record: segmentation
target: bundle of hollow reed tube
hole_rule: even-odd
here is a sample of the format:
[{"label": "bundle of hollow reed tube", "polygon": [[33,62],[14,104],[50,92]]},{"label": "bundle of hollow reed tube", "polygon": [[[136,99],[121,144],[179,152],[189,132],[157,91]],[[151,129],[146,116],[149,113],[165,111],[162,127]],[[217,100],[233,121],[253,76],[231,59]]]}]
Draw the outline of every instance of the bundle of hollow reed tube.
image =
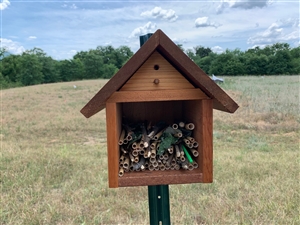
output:
[{"label": "bundle of hollow reed tube", "polygon": [[119,168],[119,177],[123,176],[125,172],[138,171],[143,171],[147,170],[151,171],[158,170],[178,170],[180,169],[189,170],[199,167],[195,159],[199,154],[197,150],[198,143],[192,135],[195,125],[192,123],[177,122],[170,125],[163,122],[159,122],[152,126],[152,123],[143,122],[134,124],[126,123],[123,124],[121,134],[119,140],[120,151]]}]

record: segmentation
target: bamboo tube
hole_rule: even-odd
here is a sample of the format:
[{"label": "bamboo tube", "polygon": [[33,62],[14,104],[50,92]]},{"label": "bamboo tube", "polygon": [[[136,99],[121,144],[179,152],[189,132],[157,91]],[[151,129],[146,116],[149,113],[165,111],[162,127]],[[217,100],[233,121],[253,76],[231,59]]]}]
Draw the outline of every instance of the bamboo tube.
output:
[{"label": "bamboo tube", "polygon": [[139,151],[136,149],[135,148],[132,152],[131,151],[132,155],[136,157],[137,155],[138,157]]},{"label": "bamboo tube", "polygon": [[138,145],[139,145],[139,148],[144,148],[144,144],[143,140],[141,140]]},{"label": "bamboo tube", "polygon": [[118,144],[121,145],[123,145],[125,134],[125,129],[122,129],[122,131],[120,135]]},{"label": "bamboo tube", "polygon": [[128,140],[126,139],[123,140],[123,145],[126,145],[128,142]]},{"label": "bamboo tube", "polygon": [[165,129],[162,129],[161,131],[156,134],[153,138],[155,139],[153,140],[158,140],[161,136],[163,133]]},{"label": "bamboo tube", "polygon": [[129,159],[130,157],[131,162],[134,162],[134,157],[130,151],[129,155]]},{"label": "bamboo tube", "polygon": [[172,126],[173,129],[178,129],[178,124],[174,123]]},{"label": "bamboo tube", "polygon": [[140,149],[139,152],[140,155],[144,155],[145,151],[144,149]]},{"label": "bamboo tube", "polygon": [[180,157],[180,159],[183,163],[186,159],[182,154]]},{"label": "bamboo tube", "polygon": [[194,143],[193,141],[193,147],[196,148],[197,148],[199,144],[197,144],[199,143],[195,141]]},{"label": "bamboo tube", "polygon": [[155,161],[151,164],[155,167],[158,167],[158,163],[159,162]]},{"label": "bamboo tube", "polygon": [[195,142],[195,139],[192,137],[189,136],[185,138],[188,139],[191,143]]},{"label": "bamboo tube", "polygon": [[160,170],[159,169],[158,165],[157,167],[154,167],[155,172],[156,171]]},{"label": "bamboo tube", "polygon": [[192,164],[194,168],[198,168],[198,164],[195,160]]},{"label": "bamboo tube", "polygon": [[199,152],[198,151],[194,149],[189,149],[191,150],[194,157],[198,157],[199,156]]},{"label": "bamboo tube", "polygon": [[178,145],[175,145],[176,157],[176,158],[180,158],[180,150]]},{"label": "bamboo tube", "polygon": [[126,157],[124,161],[123,166],[125,168],[129,168],[129,157]]},{"label": "bamboo tube", "polygon": [[150,155],[151,158],[155,158],[156,156],[156,149],[152,149]]},{"label": "bamboo tube", "polygon": [[175,165],[171,165],[170,169],[173,170],[175,170]]},{"label": "bamboo tube", "polygon": [[195,126],[193,123],[189,123],[185,125],[185,128],[188,130],[194,130]]},{"label": "bamboo tube", "polygon": [[119,177],[122,177],[124,174],[124,168],[119,168]]},{"label": "bamboo tube", "polygon": [[193,164],[191,163],[189,163],[188,166],[188,170],[193,170],[194,168]]},{"label": "bamboo tube", "polygon": [[162,172],[163,171],[167,168],[164,167],[166,166],[162,164],[162,165],[159,166],[159,168]]},{"label": "bamboo tube", "polygon": [[154,164],[152,163],[156,162],[156,158],[152,158],[151,156],[150,161],[150,163]]},{"label": "bamboo tube", "polygon": [[180,165],[178,164],[175,165],[175,170],[179,170],[180,169]]},{"label": "bamboo tube", "polygon": [[128,141],[131,141],[133,139],[132,134],[133,132],[129,133],[128,133],[125,139]]},{"label": "bamboo tube", "polygon": [[169,157],[169,158],[166,163],[166,165],[170,166],[173,159],[173,155],[172,153]]},{"label": "bamboo tube", "polygon": [[164,159],[164,155],[159,155],[159,159],[162,160]]},{"label": "bamboo tube", "polygon": [[156,149],[157,143],[159,142],[155,141],[151,143],[150,148],[152,149]]},{"label": "bamboo tube", "polygon": [[176,160],[177,159],[173,158],[171,164],[172,165],[176,166],[174,165],[176,165]]},{"label": "bamboo tube", "polygon": [[150,170],[148,171],[153,171],[155,167],[154,168],[153,164],[149,164],[148,169]]},{"label": "bamboo tube", "polygon": [[183,136],[182,132],[177,132],[174,134],[174,138],[175,137],[181,138]]},{"label": "bamboo tube", "polygon": [[186,145],[189,145],[191,142],[187,139],[185,138],[183,139]]},{"label": "bamboo tube", "polygon": [[122,154],[119,160],[120,163],[123,162],[125,157],[124,154]]},{"label": "bamboo tube", "polygon": [[168,152],[171,154],[173,154],[174,148],[172,144],[168,149]]},{"label": "bamboo tube", "polygon": [[181,167],[186,170],[188,169],[188,162],[185,158],[185,160],[181,162]]},{"label": "bamboo tube", "polygon": [[163,159],[166,160],[169,158],[169,154],[165,153],[163,156]]},{"label": "bamboo tube", "polygon": [[146,149],[149,145],[150,139],[150,137],[148,137],[147,132],[145,127],[144,125],[142,129],[143,131],[142,139],[141,140],[143,141],[143,145]]},{"label": "bamboo tube", "polygon": [[136,142],[133,142],[131,147],[134,149],[136,149],[138,145],[137,144]]},{"label": "bamboo tube", "polygon": [[185,127],[185,123],[183,122],[179,122],[178,124],[180,128],[184,128]]},{"label": "bamboo tube", "polygon": [[169,165],[165,165],[165,169],[168,170],[170,170],[171,166]]},{"label": "bamboo tube", "polygon": [[[137,156],[135,157],[134,158],[134,162],[137,163],[139,162],[139,157]],[[143,157],[142,156],[142,158],[143,158]]]}]

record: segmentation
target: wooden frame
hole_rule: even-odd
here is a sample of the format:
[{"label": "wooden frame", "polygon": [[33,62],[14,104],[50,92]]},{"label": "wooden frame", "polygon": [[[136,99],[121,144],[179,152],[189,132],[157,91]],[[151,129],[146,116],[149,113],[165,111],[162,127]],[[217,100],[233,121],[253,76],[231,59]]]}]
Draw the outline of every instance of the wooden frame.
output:
[{"label": "wooden frame", "polygon": [[[201,90],[197,89],[195,90],[181,90],[177,92],[182,95],[179,100],[177,97],[169,98],[170,91],[166,90],[158,93],[159,101],[155,98],[141,98],[141,96],[147,96],[147,91],[137,97],[132,92],[124,95],[116,92],[106,103],[107,127],[108,160],[109,186],[112,188],[130,186],[142,186],[167,184],[204,183],[211,183],[213,178],[212,169],[212,152],[213,148],[212,137],[212,120],[213,100],[202,94]],[[194,123],[196,127],[193,135],[195,139],[199,141],[199,148],[198,146],[199,155],[196,159],[199,167],[192,171],[180,170],[131,172],[125,173],[123,177],[118,177],[119,161],[119,150],[118,139],[121,132],[122,117],[129,117],[136,120],[149,119],[144,117],[151,117],[150,120],[157,120],[162,117],[166,104],[169,108],[173,108],[177,113],[170,114],[166,115],[172,119],[183,117],[183,119]],[[151,113],[151,115],[147,113],[149,107],[156,107],[157,115]],[[199,93],[195,95],[191,95],[191,93]]]}]

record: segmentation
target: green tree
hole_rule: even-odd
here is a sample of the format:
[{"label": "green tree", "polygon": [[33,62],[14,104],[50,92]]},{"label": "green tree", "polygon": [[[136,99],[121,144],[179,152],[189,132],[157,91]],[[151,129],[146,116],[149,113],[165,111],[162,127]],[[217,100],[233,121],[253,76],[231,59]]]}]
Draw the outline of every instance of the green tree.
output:
[{"label": "green tree", "polygon": [[27,54],[23,54],[20,58],[20,70],[16,77],[18,82],[19,81],[24,85],[32,85],[41,84],[43,81],[43,75],[42,70],[43,66],[38,57],[39,56]]},{"label": "green tree", "polygon": [[206,48],[202,46],[196,46],[195,48],[194,46],[195,54],[195,55],[200,57],[201,58],[208,56],[212,51],[210,48],[206,47]]}]

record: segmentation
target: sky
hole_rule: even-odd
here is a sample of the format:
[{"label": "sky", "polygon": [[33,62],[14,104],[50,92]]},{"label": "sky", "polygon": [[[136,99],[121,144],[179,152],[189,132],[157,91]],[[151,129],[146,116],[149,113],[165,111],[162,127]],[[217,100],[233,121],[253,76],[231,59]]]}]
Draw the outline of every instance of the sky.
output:
[{"label": "sky", "polygon": [[126,45],[135,53],[139,47],[139,36],[149,33],[153,33],[160,28],[174,43],[182,45],[184,49],[192,49],[197,46],[209,47],[215,52],[220,53],[228,49],[233,50],[238,48],[243,51],[257,46],[264,47],[278,42],[290,44],[293,48],[299,46],[299,0],[247,0],[185,1],[115,1],[83,0],[79,1],[29,0],[1,0],[0,6],[1,20],[1,47],[5,47],[11,54],[20,54],[35,47],[40,48],[48,55],[58,60],[70,59],[78,52],[94,49],[98,46],[104,46],[111,45],[115,48]]}]

